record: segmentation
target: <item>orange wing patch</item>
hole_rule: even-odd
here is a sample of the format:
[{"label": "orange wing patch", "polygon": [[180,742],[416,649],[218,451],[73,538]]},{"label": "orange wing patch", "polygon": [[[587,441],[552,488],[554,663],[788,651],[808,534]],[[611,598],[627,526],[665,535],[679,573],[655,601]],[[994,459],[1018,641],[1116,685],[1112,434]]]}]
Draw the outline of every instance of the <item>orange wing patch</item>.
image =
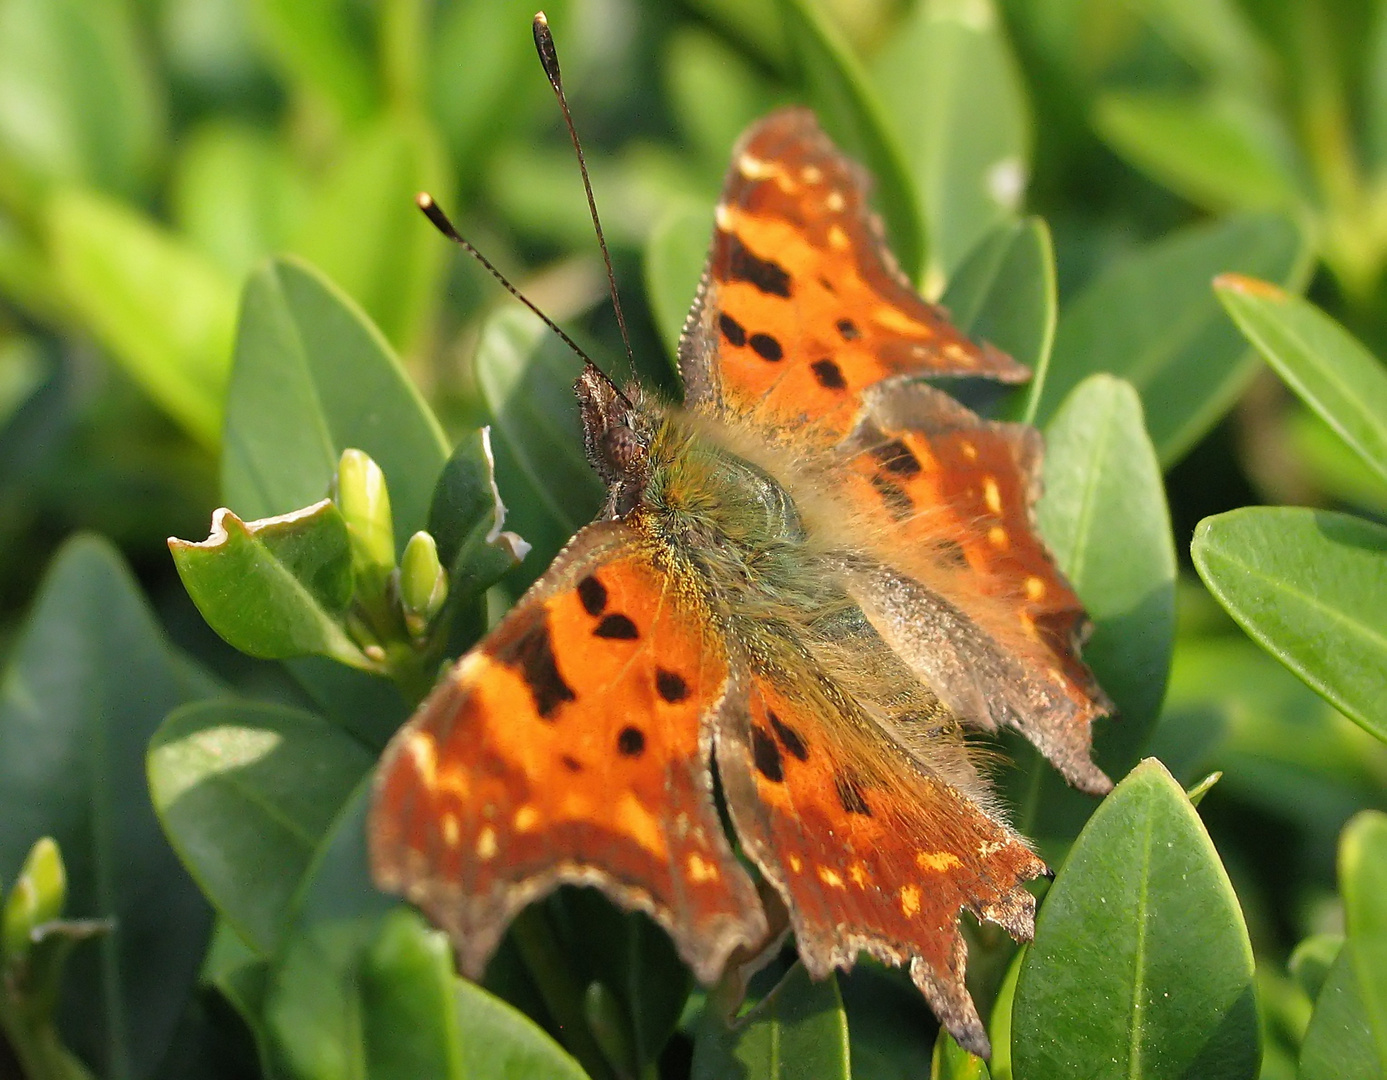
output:
[{"label": "orange wing patch", "polygon": [[[1040,437],[1025,425],[985,422],[938,389],[912,384],[872,396],[868,414],[847,444],[837,487],[851,507],[866,546],[886,565],[911,577],[960,615],[964,623],[943,641],[929,643],[935,669],[923,673],[942,699],[965,718],[988,729],[1003,723],[1023,731],[1075,785],[1100,794],[1112,785],[1090,761],[1092,721],[1112,708],[1077,651],[1088,624],[1080,601],[1054,563],[1034,527],[1031,511],[1039,490]],[[967,663],[965,675],[941,678],[940,662],[981,634],[998,659],[992,664]],[[939,611],[915,611],[920,623],[939,625]],[[899,634],[879,627],[904,656]]]},{"label": "orange wing patch", "polygon": [[729,679],[726,655],[696,597],[682,592],[630,526],[606,523],[588,527],[477,651],[465,656],[391,745],[379,771],[371,832],[372,869],[381,888],[402,892],[452,935],[465,973],[478,978],[510,919],[521,907],[563,882],[596,884],[624,906],[649,911],[670,931],[687,962],[704,981],[715,979],[734,947],[758,943],[767,929],[754,887],[731,853],[712,801],[708,738],[701,732],[703,715],[721,701]]},{"label": "orange wing patch", "polygon": [[900,273],[867,206],[868,181],[864,172],[838,152],[806,109],[773,112],[738,144],[719,205],[709,266],[680,346],[681,367],[689,405],[715,408],[773,430],[810,426],[820,440],[835,441],[850,429],[863,389],[894,376],[985,376],[1010,382],[1024,381],[1029,371],[990,346],[975,344],[949,324],[943,310],[920,299]]},{"label": "orange wing patch", "polygon": [[[1028,941],[1033,931],[1034,899],[1020,885],[1046,869],[1015,833],[878,732],[861,730],[865,720],[841,714],[826,716],[761,678],[752,680],[744,709],[730,714],[719,728],[718,763],[731,817],[746,851],[786,898],[802,959],[813,976],[823,977],[836,967],[850,968],[861,950],[891,964],[909,963],[912,976],[943,1023],[963,1045],[982,1055],[988,1053],[987,1037],[964,983],[966,947],[956,922],[961,907],[1003,926],[1016,938]],[[961,742],[951,752],[963,756]]]}]

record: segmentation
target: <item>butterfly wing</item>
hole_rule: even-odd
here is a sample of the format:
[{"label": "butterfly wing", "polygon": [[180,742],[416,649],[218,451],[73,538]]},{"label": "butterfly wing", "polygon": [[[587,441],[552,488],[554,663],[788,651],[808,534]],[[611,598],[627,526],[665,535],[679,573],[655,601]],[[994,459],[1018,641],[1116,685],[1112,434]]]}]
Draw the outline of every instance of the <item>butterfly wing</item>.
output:
[{"label": "butterfly wing", "polygon": [[713,980],[737,945],[753,946],[766,936],[766,921],[750,879],[732,854],[716,812],[709,764],[712,734],[702,718],[723,700],[729,680],[727,654],[702,600],[671,575],[646,536],[632,525],[603,521],[582,530],[534,587],[478,647],[462,658],[388,747],[378,773],[370,833],[372,871],[381,888],[402,893],[451,934],[466,974],[479,976],[509,921],[523,906],[563,882],[598,885],[623,906],[649,912],[668,929],[685,959],[704,982]]},{"label": "butterfly wing", "polygon": [[1009,382],[1024,381],[1029,371],[994,348],[973,343],[949,323],[942,309],[923,301],[904,278],[884,244],[879,223],[867,206],[867,175],[833,146],[806,108],[779,109],[751,129],[737,145],[718,208],[709,263],[679,348],[687,405],[775,430],[795,429],[803,439],[810,424],[822,440],[835,441],[850,430],[863,389],[895,376],[985,376]]},{"label": "butterfly wing", "polygon": [[957,924],[960,908],[999,924],[1020,940],[1033,934],[1034,899],[1021,885],[1046,869],[1011,829],[986,810],[987,798],[958,738],[935,731],[911,753],[902,743],[871,727],[846,699],[806,698],[795,683],[760,674],[750,677],[718,724],[717,761],[728,808],[744,849],[785,898],[801,957],[811,974],[821,978],[837,967],[850,968],[862,950],[893,966],[904,964],[940,1019],[961,1044],[980,1054],[988,1053],[988,1039],[964,983],[966,947]]},{"label": "butterfly wing", "polygon": [[1077,652],[1088,625],[1082,605],[1037,535],[1031,511],[1039,490],[1040,436],[1029,426],[985,421],[941,391],[920,383],[869,393],[866,411],[832,471],[832,487],[848,505],[858,533],[880,565],[852,572],[850,589],[880,633],[958,715],[982,728],[1011,727],[1024,733],[1076,787],[1101,795],[1112,785],[1090,760],[1092,722],[1112,707]]}]

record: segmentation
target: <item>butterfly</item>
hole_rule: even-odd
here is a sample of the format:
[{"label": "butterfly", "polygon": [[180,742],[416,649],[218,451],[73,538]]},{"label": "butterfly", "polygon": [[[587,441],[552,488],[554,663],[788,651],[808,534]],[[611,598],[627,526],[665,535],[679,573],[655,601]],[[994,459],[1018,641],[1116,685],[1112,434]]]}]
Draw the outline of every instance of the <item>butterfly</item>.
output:
[{"label": "butterfly", "polygon": [[964,983],[966,948],[957,923],[963,908],[1024,940],[1033,935],[1034,899],[1023,885],[1047,869],[1006,820],[965,734],[1008,727],[1026,736],[1074,786],[1101,795],[1112,783],[1091,761],[1091,724],[1111,707],[1079,655],[1086,615],[1033,528],[1042,444],[1034,428],[982,419],[925,377],[1023,382],[1030,372],[993,347],[968,340],[900,274],[868,205],[869,177],[833,145],[806,108],[785,108],[762,119],[739,140],[717,209],[710,258],[678,346],[685,401],[667,405],[636,387],[623,392],[590,365],[575,383],[588,458],[607,486],[606,504],[485,639],[457,662],[387,748],[376,779],[368,842],[376,882],[409,898],[452,937],[463,973],[478,978],[515,913],[564,882],[598,887],[622,906],[651,914],[705,984],[776,936],[759,884],[782,902],[803,963],[815,978],[852,966],[861,952],[903,966],[960,1045],[987,1054],[988,1038]]}]

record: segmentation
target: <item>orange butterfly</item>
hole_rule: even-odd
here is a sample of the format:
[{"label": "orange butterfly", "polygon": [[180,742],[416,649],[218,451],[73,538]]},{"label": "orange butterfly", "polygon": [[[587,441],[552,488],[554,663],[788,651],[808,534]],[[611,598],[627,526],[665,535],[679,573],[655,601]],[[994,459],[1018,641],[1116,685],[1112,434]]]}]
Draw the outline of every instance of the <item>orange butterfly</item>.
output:
[{"label": "orange butterfly", "polygon": [[975,376],[1016,383],[1029,372],[994,348],[973,344],[909,287],[885,248],[866,204],[867,176],[832,145],[806,109],[783,109],[762,120],[738,144],[719,207],[709,264],[679,345],[683,407],[620,391],[591,366],[576,382],[589,458],[608,486],[607,504],[485,640],[462,658],[388,747],[378,775],[369,844],[376,881],[412,900],[453,937],[464,972],[476,978],[519,908],[563,883],[589,884],[660,921],[701,981],[717,980],[732,956],[753,954],[774,935],[756,885],[721,824],[714,789],[720,788],[741,853],[784,902],[803,962],[815,977],[851,967],[860,952],[903,965],[961,1045],[985,1055],[989,1042],[964,984],[965,946],[956,922],[961,907],[1025,940],[1033,934],[1034,900],[1022,885],[1046,868],[1005,821],[964,740],[964,727],[1020,730],[1080,789],[1102,794],[1112,783],[1090,760],[1090,723],[1110,706],[1076,653],[1086,617],[1033,529],[1041,440],[1029,426],[984,421],[921,376]]}]

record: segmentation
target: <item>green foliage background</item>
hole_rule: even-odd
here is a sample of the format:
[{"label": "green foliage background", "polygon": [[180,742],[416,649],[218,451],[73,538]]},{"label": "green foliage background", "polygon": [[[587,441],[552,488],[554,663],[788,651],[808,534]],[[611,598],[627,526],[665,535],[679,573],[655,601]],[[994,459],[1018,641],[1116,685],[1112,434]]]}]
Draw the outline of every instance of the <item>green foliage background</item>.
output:
[{"label": "green foliage background", "polygon": [[[1387,398],[1387,4],[1363,0],[558,0],[549,10],[635,339],[637,376],[677,396],[671,351],[698,278],[721,177],[736,134],[776,103],[804,101],[877,178],[877,203],[902,266],[966,328],[1031,365],[1037,378],[992,410],[1043,427],[1048,447],[1040,526],[1096,622],[1086,654],[1123,715],[1097,732],[1098,759],[1121,784],[1101,806],[1069,790],[1019,742],[997,776],[1019,825],[1055,869],[1030,950],[973,926],[969,977],[995,1044],[987,1065],[943,1037],[908,982],[874,965],[813,985],[787,954],[753,985],[754,1012],[728,1027],[649,924],[573,890],[518,919],[481,988],[456,980],[442,939],[369,886],[361,836],[373,760],[443,659],[469,644],[598,505],[568,388],[576,363],[417,214],[414,192],[429,189],[471,239],[618,376],[627,376],[574,162],[530,40],[531,7],[497,0],[0,0],[0,754],[0,1075],[608,1077],[1366,1077],[1387,1075]],[[447,604],[403,612],[386,583],[411,534],[427,528],[438,546],[405,562],[447,571]],[[343,450],[361,449],[384,470],[392,516],[336,474]],[[514,569],[492,513],[492,465],[514,529],[535,549]]]}]

